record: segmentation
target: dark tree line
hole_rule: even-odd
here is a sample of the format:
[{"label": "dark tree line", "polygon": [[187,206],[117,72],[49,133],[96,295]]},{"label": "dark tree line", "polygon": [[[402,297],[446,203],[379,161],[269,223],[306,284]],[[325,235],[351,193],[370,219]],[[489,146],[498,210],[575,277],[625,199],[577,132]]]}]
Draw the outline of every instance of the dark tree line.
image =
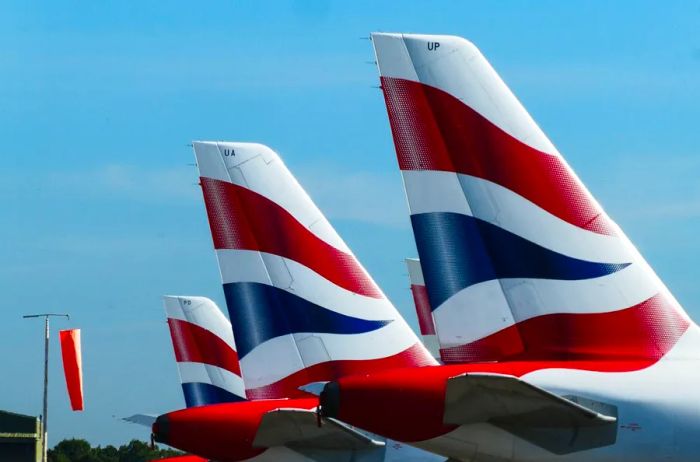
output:
[{"label": "dark tree line", "polygon": [[162,458],[183,455],[180,452],[169,449],[151,448],[149,444],[138,440],[133,440],[127,444],[123,445],[118,448],[110,445],[104,447],[98,446],[93,448],[86,440],[80,439],[66,439],[57,444],[54,448],[48,451],[48,462],[146,462]]}]

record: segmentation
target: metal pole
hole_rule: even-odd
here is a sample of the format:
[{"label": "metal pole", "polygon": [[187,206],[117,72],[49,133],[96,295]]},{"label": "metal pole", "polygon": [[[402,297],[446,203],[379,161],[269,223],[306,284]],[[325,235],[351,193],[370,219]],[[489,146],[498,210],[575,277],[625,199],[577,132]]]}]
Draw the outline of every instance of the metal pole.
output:
[{"label": "metal pole", "polygon": [[47,450],[48,436],[48,372],[49,350],[49,339],[50,331],[49,316],[45,316],[45,347],[44,370],[43,408],[42,420],[43,440],[43,462],[48,462],[48,455]]},{"label": "metal pole", "polygon": [[44,351],[45,355],[44,360],[44,375],[43,398],[42,429],[42,458],[43,462],[48,462],[48,374],[49,352],[50,325],[49,318],[52,316],[71,318],[68,314],[62,314],[47,313],[43,314],[26,315],[22,318],[36,318],[43,317],[45,320],[45,340]]}]

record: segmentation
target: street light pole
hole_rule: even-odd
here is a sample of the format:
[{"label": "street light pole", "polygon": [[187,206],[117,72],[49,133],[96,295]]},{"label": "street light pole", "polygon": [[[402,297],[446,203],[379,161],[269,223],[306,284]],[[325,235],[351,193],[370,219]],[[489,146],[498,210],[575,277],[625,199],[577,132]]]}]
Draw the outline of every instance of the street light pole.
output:
[{"label": "street light pole", "polygon": [[43,398],[42,429],[42,446],[43,454],[42,458],[43,462],[47,462],[48,450],[47,446],[48,442],[47,438],[48,432],[48,372],[49,350],[50,325],[49,318],[52,317],[63,317],[70,319],[69,314],[44,313],[42,314],[24,315],[23,318],[38,318],[43,317],[45,321],[45,340],[44,351],[45,355],[44,360],[44,375]]}]

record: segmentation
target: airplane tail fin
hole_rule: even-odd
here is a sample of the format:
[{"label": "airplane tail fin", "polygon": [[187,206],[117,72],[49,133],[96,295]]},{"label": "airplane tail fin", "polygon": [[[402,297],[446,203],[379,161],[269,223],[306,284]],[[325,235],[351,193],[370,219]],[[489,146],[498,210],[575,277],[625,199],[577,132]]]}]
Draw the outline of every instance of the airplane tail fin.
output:
[{"label": "airplane tail fin", "polygon": [[345,374],[383,368],[433,364],[433,360],[403,319],[289,171],[276,153],[266,146],[252,143],[193,142],[201,180],[201,185],[220,269],[227,305],[235,334],[248,398],[275,398],[300,396],[298,387],[313,382],[331,380]]},{"label": "airplane tail fin", "polygon": [[187,407],[242,401],[246,399],[245,390],[241,376],[239,361],[234,342],[231,324],[214,302],[206,297],[180,296],[164,296],[164,304],[179,374]]},{"label": "airplane tail fin", "polygon": [[444,360],[453,362],[519,359],[658,359],[670,349],[691,324],[687,315],[619,228],[605,213],[563,158],[476,47],[465,39],[451,36],[374,33],[372,37],[396,151],[408,201],[415,238]]},{"label": "airplane tail fin", "polygon": [[437,337],[431,308],[421,266],[419,260],[414,258],[407,258],[406,260],[411,290],[419,326],[419,330],[425,346],[435,358],[440,358],[439,345]]}]

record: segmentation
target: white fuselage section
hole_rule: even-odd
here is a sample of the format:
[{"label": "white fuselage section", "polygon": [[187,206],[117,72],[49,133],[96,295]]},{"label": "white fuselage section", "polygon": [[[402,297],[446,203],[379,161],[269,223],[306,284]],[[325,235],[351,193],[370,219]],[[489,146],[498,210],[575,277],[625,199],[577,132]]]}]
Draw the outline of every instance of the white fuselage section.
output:
[{"label": "white fuselage section", "polygon": [[522,379],[532,384],[562,396],[571,395],[590,399],[616,407],[618,417],[616,443],[607,446],[561,455],[551,453],[490,424],[464,425],[445,435],[415,444],[416,446],[460,460],[476,462],[530,462],[555,461],[578,462],[659,462],[692,462],[700,460],[700,329],[692,324],[675,347],[660,361],[648,368],[632,372],[617,373],[559,369],[547,369],[525,374]]}]

